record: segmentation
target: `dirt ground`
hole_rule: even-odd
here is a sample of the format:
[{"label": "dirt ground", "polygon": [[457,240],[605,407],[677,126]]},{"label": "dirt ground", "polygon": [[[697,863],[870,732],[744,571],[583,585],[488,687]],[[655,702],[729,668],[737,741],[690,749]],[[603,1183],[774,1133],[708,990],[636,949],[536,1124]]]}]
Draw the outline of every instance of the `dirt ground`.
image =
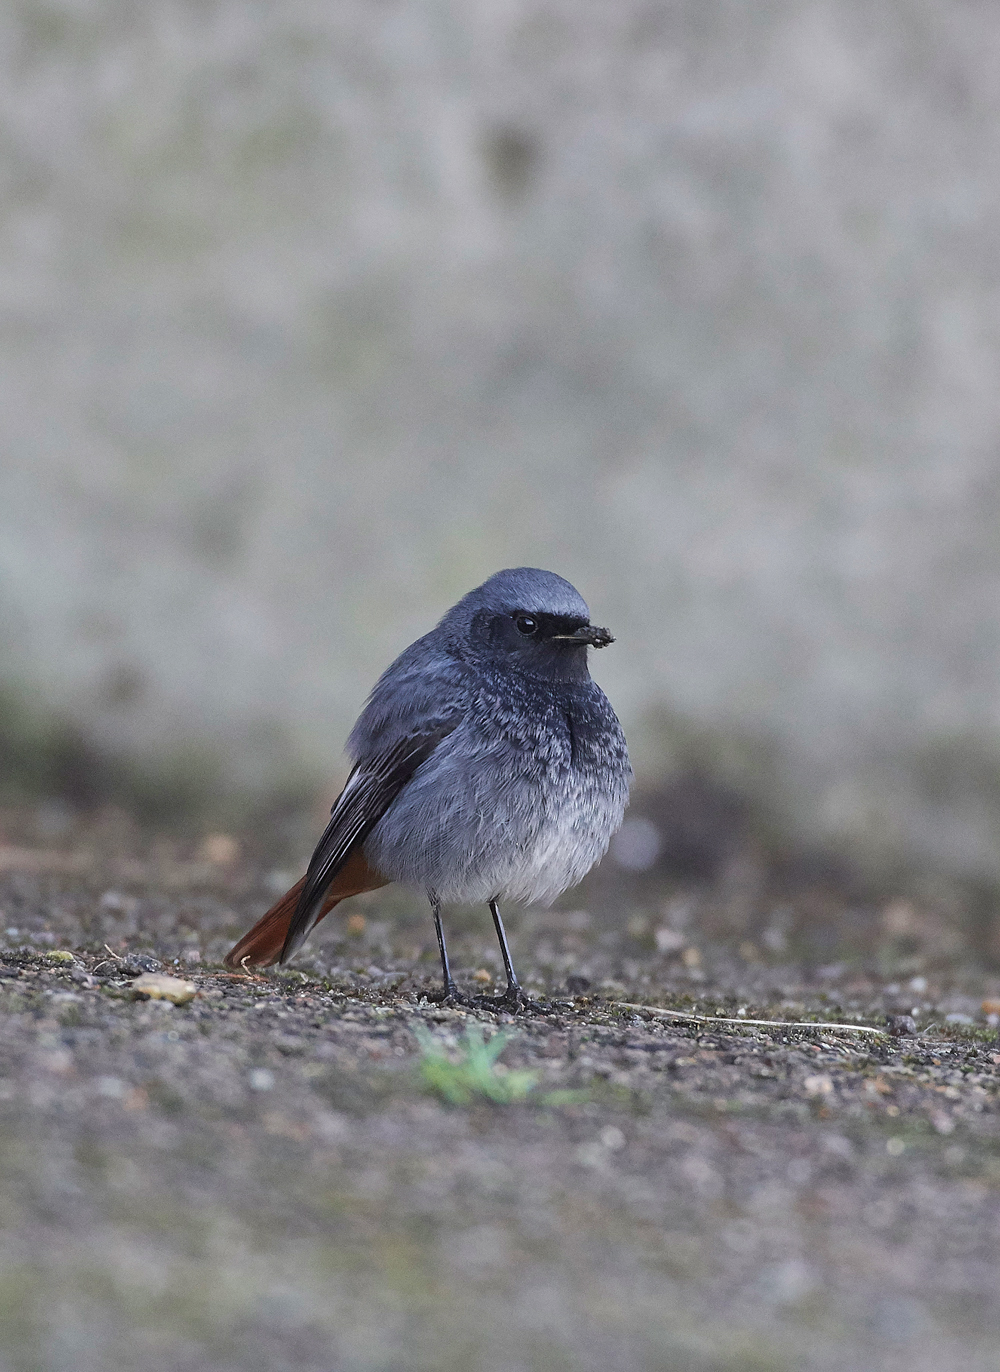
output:
[{"label": "dirt ground", "polygon": [[[392,889],[347,904],[319,930],[294,970],[245,977],[222,973],[220,955],[270,901],[288,875],[218,835],[198,847],[134,839],[112,825],[86,835],[17,833],[0,850],[0,1367],[16,1372],[103,1372],[107,1369],[359,1372],[576,1372],[763,1372],[778,1369],[938,1372],[1000,1369],[1000,1047],[988,1017],[1000,980],[971,961],[895,942],[823,964],[803,954],[778,918],[751,939],[708,938],[713,892],[616,893],[614,874],[550,912],[508,912],[516,962],[539,1007],[517,1017],[437,1006],[421,994],[437,986],[432,924],[419,899]],[[436,1050],[460,1062],[469,1030],[509,1035],[499,1062],[531,1086],[522,1102],[448,1104],[420,1068]],[[448,914],[459,982],[481,993],[500,970],[486,910]],[[187,1005],[135,998],[135,979],[158,966],[198,987]],[[815,1022],[807,1029],[704,1022],[718,1018]],[[898,1032],[863,1035],[823,1027],[826,1020],[886,1027]],[[636,1006],[700,1015],[685,1023]]]}]

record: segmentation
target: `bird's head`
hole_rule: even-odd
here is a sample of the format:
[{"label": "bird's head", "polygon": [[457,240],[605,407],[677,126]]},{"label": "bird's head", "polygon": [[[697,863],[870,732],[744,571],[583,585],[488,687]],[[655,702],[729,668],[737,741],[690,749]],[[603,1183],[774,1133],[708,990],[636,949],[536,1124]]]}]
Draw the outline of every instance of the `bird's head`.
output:
[{"label": "bird's head", "polygon": [[516,568],[498,572],[462,599],[440,622],[462,656],[541,678],[561,680],[587,677],[587,647],[601,648],[614,641],[608,630],[591,625],[588,605],[569,582],[551,572],[533,568]]}]

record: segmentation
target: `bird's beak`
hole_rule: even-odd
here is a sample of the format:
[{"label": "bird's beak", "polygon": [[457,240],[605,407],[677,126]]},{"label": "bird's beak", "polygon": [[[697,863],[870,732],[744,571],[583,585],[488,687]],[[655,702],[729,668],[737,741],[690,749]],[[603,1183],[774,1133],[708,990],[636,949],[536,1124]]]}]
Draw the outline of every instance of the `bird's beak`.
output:
[{"label": "bird's beak", "polygon": [[596,648],[602,648],[614,642],[614,638],[607,629],[589,625],[585,625],[576,629],[572,634],[552,636],[553,641],[563,641],[584,646],[592,646]]}]

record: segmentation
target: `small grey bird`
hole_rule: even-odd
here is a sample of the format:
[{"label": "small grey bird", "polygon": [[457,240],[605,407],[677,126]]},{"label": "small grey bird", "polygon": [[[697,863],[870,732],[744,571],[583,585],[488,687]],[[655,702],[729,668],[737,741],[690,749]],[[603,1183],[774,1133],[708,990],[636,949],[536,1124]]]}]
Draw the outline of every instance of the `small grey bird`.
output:
[{"label": "small grey bird", "polygon": [[421,888],[431,901],[447,998],[462,999],[451,974],[441,918],[441,902],[489,904],[503,957],[508,987],[492,1004],[515,1008],[525,1000],[511,960],[498,902],[508,900],[549,904],[600,860],[623,819],[632,771],[619,719],[588,671],[587,647],[601,648],[614,641],[608,631],[591,625],[588,606],[570,583],[549,571],[521,567],[498,572],[456,604],[432,631],[409,646],[380,677],[346,745],[354,765],[305,875],[233,948],[224,961],[235,968],[287,961],[327,912],[346,897],[396,881]]}]

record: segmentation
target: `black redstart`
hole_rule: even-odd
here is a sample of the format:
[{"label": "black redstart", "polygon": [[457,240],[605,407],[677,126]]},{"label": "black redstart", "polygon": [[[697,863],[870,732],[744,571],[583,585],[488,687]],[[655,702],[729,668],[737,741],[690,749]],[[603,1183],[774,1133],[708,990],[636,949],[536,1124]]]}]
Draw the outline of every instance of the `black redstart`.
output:
[{"label": "black redstart", "polygon": [[501,570],[457,603],[433,630],[408,647],[381,676],[351,734],[346,748],[355,764],[305,874],[228,953],[225,964],[235,968],[287,961],[330,909],[344,898],[396,881],[424,889],[432,906],[447,998],[462,999],[451,974],[440,915],[441,902],[489,903],[503,957],[508,988],[494,1003],[514,1009],[525,1000],[511,962],[498,904],[502,899],[547,904],[583,877],[603,855],[624,816],[631,774],[625,739],[611,704],[589,675],[586,650],[613,642],[607,630],[591,626],[588,605],[565,579],[537,568]]}]

